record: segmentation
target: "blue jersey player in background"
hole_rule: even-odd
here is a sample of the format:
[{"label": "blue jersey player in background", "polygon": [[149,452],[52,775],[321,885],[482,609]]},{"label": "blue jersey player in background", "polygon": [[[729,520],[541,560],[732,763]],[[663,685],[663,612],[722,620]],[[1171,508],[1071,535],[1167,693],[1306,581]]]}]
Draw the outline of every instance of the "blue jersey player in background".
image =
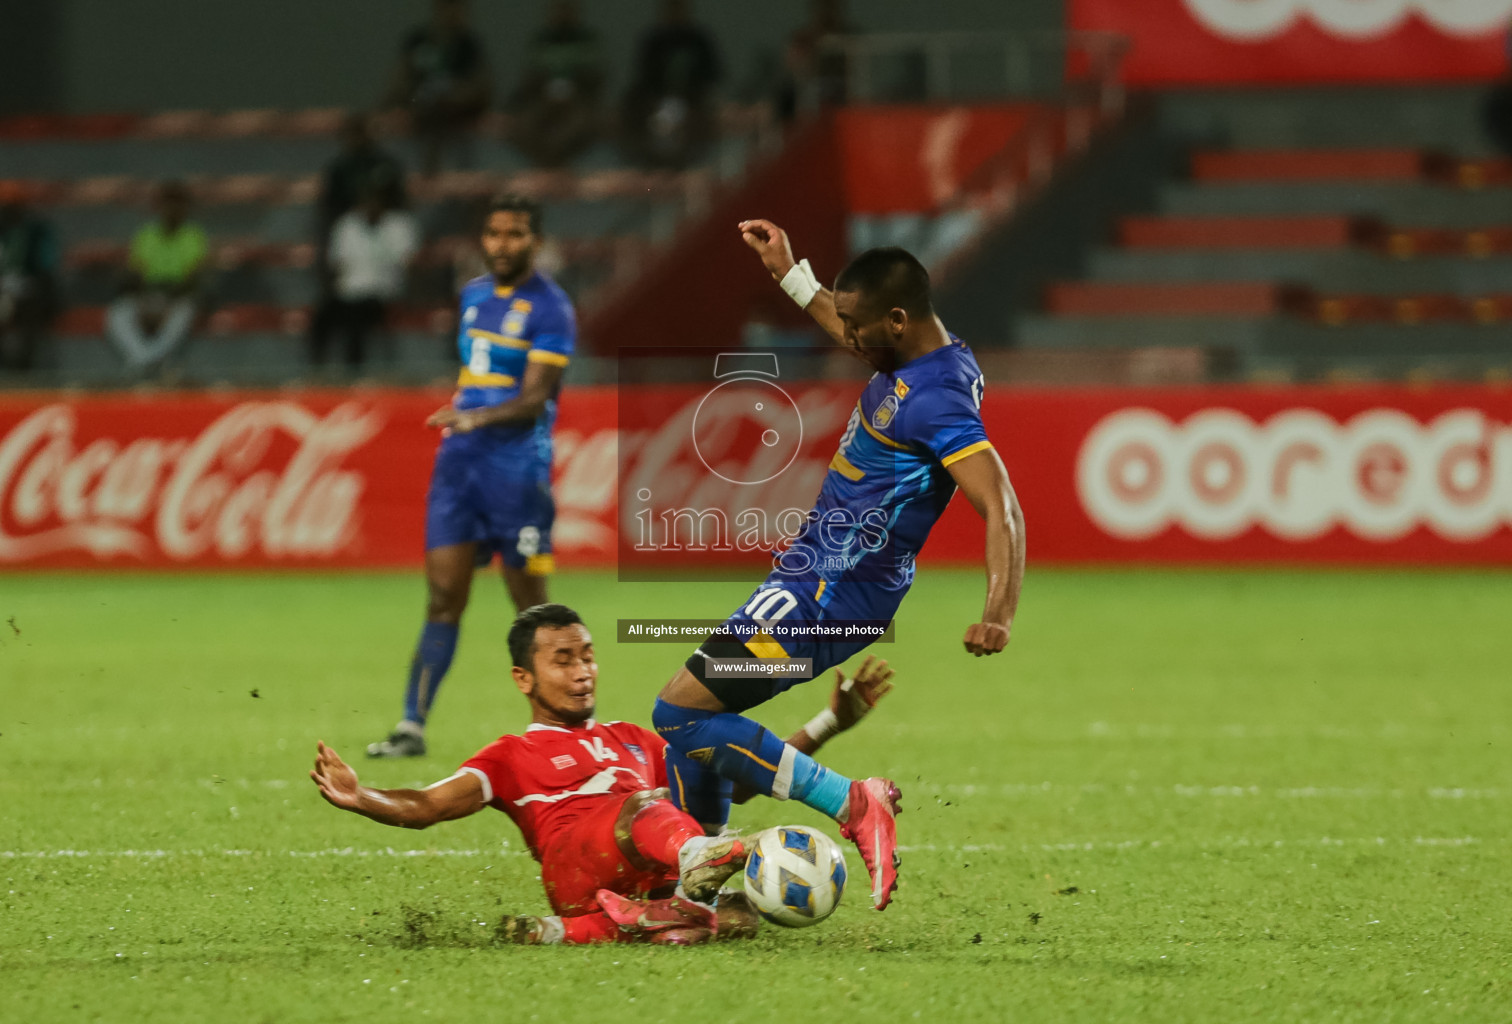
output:
[{"label": "blue jersey player in background", "polygon": [[443,431],[427,497],[425,566],[428,591],[426,618],[410,669],[402,719],[386,740],[368,746],[372,757],[423,756],[425,721],[451,662],[475,567],[487,564],[496,552],[501,556],[504,581],[518,611],[547,601],[546,579],[553,569],[551,539],[554,505],[551,491],[552,435],[562,374],[572,355],[576,332],[574,311],[564,290],[534,266],[542,238],[540,208],[533,200],[504,195],[491,203],[480,238],[488,272],[462,287],[457,342],[463,366],[452,402],[428,418],[427,425]]},{"label": "blue jersey player in background", "polygon": [[[889,779],[850,780],[826,768],[742,714],[797,682],[816,676],[866,647],[876,636],[803,635],[803,628],[890,621],[913,580],[915,557],[958,487],[986,522],[986,595],[981,619],[965,628],[964,649],[977,657],[1001,652],[1009,640],[1025,566],[1024,522],[1003,464],[986,435],[979,412],[984,379],[969,349],[945,329],[932,308],[928,275],[918,260],[900,248],[872,249],[858,256],[838,275],[833,292],[822,288],[805,262],[795,262],[785,232],[766,220],[742,222],[741,235],[785,290],[835,339],[875,370],[850,418],[807,522],[748,601],[699,647],[661,692],[652,715],[657,731],[669,741],[667,768],[673,799],[712,832],[727,821],[732,784],[813,807],[840,822],[842,834],[856,843],[871,876],[873,905],[885,909],[897,882],[896,817],[900,792]],[[810,659],[806,673],[743,679],[727,675],[732,660]],[[827,738],[831,725],[821,715],[807,729]]]}]

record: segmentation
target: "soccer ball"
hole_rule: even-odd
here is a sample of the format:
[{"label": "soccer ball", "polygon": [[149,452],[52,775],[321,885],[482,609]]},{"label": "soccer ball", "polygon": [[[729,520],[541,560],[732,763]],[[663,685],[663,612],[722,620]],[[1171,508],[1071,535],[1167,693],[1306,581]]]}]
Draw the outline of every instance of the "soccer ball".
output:
[{"label": "soccer ball", "polygon": [[764,830],[753,839],[745,869],[745,892],[762,917],[775,924],[787,927],[806,927],[817,923],[831,914],[840,901],[847,875],[845,859],[839,846],[824,833],[802,826],[784,826]]}]

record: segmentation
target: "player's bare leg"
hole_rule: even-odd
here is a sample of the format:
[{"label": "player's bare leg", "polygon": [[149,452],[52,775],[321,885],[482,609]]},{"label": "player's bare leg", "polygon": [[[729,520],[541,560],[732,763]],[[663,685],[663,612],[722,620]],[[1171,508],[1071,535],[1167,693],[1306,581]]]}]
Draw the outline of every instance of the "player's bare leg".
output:
[{"label": "player's bare leg", "polygon": [[[790,796],[833,817],[841,826],[842,835],[855,843],[871,878],[873,907],[884,910],[896,889],[899,863],[895,819],[899,811],[900,789],[889,779],[847,780],[771,736],[754,721],[727,712],[721,699],[685,666],[679,669],[659,696],[653,720],[664,737],[681,755],[696,749],[713,769],[740,785],[782,799]],[[800,765],[811,779],[821,780],[807,790],[800,785]]]},{"label": "player's bare leg", "polygon": [[389,758],[423,756],[426,752],[424,734],[425,722],[437,691],[449,667],[461,619],[469,601],[477,545],[473,542],[432,548],[425,553],[427,592],[425,624],[412,662],[406,694],[404,717],[386,739],[369,745],[368,756]]},{"label": "player's bare leg", "polygon": [[539,573],[533,573],[523,568],[518,568],[504,565],[502,574],[507,591],[517,611],[548,602],[547,576]]}]

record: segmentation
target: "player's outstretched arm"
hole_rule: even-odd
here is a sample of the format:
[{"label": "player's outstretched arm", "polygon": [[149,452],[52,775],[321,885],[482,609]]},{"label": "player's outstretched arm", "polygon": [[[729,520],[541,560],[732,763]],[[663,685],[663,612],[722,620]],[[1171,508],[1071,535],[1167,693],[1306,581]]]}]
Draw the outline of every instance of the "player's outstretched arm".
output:
[{"label": "player's outstretched arm", "polygon": [[978,657],[1001,652],[1009,641],[1024,576],[1026,556],[1025,527],[1022,512],[1002,461],[994,449],[986,448],[951,464],[948,471],[986,525],[985,559],[987,579],[987,596],[981,620],[968,628],[963,640],[966,651]]},{"label": "player's outstretched arm", "polygon": [[[814,755],[829,739],[857,725],[893,687],[891,680],[894,674],[887,661],[868,655],[853,678],[847,678],[840,669],[836,668],[836,681],[827,706],[801,730],[789,737],[786,742],[805,754]],[[737,786],[732,797],[733,803],[743,803],[756,795],[756,791]]]},{"label": "player's outstretched arm", "polygon": [[[786,231],[764,219],[741,221],[738,227],[746,244],[760,256],[763,264],[780,285],[797,266]],[[832,292],[820,286],[802,306],[836,343],[843,343],[844,328],[836,313]]]},{"label": "player's outstretched arm", "polygon": [[422,829],[439,822],[464,817],[477,812],[484,807],[482,782],[472,772],[463,772],[423,790],[403,789],[382,790],[360,785],[355,771],[330,747],[318,741],[315,768],[310,773],[323,798],[333,805],[382,823],[405,828]]}]

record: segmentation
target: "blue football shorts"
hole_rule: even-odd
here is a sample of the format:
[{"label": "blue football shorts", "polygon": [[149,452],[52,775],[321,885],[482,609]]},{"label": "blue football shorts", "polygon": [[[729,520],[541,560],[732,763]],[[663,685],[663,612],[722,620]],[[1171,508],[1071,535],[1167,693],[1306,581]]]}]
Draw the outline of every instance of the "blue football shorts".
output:
[{"label": "blue football shorts", "polygon": [[478,544],[477,563],[484,566],[497,551],[506,566],[545,576],[555,570],[550,537],[555,511],[550,486],[549,467],[541,467],[536,459],[522,459],[520,444],[502,445],[485,430],[445,437],[436,456],[427,497],[425,550],[465,543]]}]

